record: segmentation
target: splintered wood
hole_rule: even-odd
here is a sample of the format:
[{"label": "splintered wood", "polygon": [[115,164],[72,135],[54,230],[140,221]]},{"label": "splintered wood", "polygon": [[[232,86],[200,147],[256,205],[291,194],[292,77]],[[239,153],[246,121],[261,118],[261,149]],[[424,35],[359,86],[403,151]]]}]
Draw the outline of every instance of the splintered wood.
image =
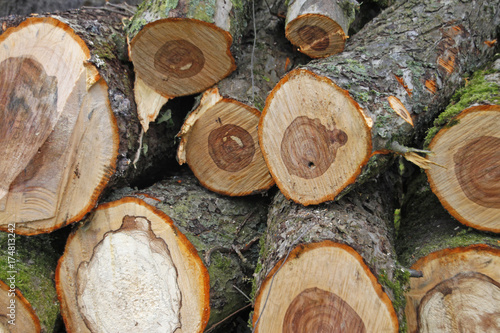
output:
[{"label": "splintered wood", "polygon": [[[114,170],[118,146],[117,128],[108,98],[106,83],[101,79],[92,65],[86,63],[89,57],[89,51],[84,43],[68,26],[53,18],[31,18],[0,36],[0,74],[0,83],[2,87],[2,118],[10,120],[4,123],[9,129],[0,131],[0,139],[3,158],[0,162],[3,194],[0,199],[0,229],[5,229],[8,223],[16,223],[16,233],[33,234],[50,231],[67,224],[79,220],[94,206],[101,191]],[[16,74],[16,79],[8,79]],[[6,175],[3,170],[10,170]]]},{"label": "splintered wood", "polygon": [[192,244],[187,239],[173,224],[169,217],[160,211],[138,199],[127,198],[99,206],[89,221],[75,232],[69,239],[63,256],[60,260],[56,274],[57,291],[61,302],[62,315],[68,330],[79,332],[92,332],[99,330],[127,332],[132,331],[151,332],[155,331],[170,332],[202,332],[207,324],[210,311],[208,302],[209,298],[208,273]]}]

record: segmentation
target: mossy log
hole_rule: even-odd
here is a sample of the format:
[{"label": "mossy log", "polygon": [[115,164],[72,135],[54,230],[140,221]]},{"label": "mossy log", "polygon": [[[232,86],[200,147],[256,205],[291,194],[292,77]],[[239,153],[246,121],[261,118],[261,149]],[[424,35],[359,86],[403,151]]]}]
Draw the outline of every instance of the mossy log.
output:
[{"label": "mossy log", "polygon": [[259,125],[259,142],[270,171],[278,186],[286,197],[303,204],[315,204],[334,199],[350,184],[355,184],[368,161],[374,154],[393,152],[412,158],[414,153],[408,146],[423,133],[435,116],[439,113],[462,82],[463,74],[483,66],[494,54],[495,50],[483,42],[495,39],[498,22],[499,2],[481,1],[473,3],[454,0],[438,6],[433,0],[419,1],[414,0],[396,4],[386,10],[350,39],[345,51],[334,57],[315,60],[285,76],[269,95]]},{"label": "mossy log", "polygon": [[253,322],[255,332],[314,332],[322,330],[330,331],[369,332],[399,332],[398,316],[402,321],[404,280],[406,276],[396,265],[393,243],[393,232],[392,215],[394,204],[391,199],[391,190],[382,180],[366,182],[359,191],[353,191],[337,202],[331,202],[312,207],[306,207],[289,201],[280,192],[275,196],[268,213],[268,227],[265,240],[262,244],[258,268],[256,272],[256,295]]},{"label": "mossy log", "polygon": [[60,311],[54,281],[54,277],[59,254],[53,244],[55,237],[50,237],[46,235],[33,236],[29,237],[14,234],[15,225],[11,225],[9,232],[0,232],[0,247],[2,251],[0,258],[0,331],[5,332],[43,332],[47,333],[58,332],[61,328]]},{"label": "mossy log", "polygon": [[293,0],[288,2],[287,12],[285,26],[285,34],[292,44],[296,45],[299,51],[313,58],[321,58],[342,52],[346,41],[348,37],[348,31],[350,24],[354,21],[359,5],[357,1],[353,0],[332,1],[324,0],[315,1],[303,0]]},{"label": "mossy log", "polygon": [[[176,230],[179,238],[187,238],[181,242],[189,243],[196,258],[197,265],[201,267],[198,273],[192,272],[190,279],[203,279],[207,282],[205,293],[207,303],[203,305],[204,312],[203,327],[210,328],[238,310],[247,306],[249,302],[237,288],[248,295],[251,290],[251,281],[258,255],[258,238],[265,231],[266,199],[262,197],[232,198],[223,196],[209,191],[200,185],[194,176],[189,174],[163,180],[148,188],[137,190],[125,188],[115,192],[106,200],[113,200],[98,208],[91,222],[82,226],[81,234],[93,239],[94,230],[101,229],[95,243],[102,239],[102,234],[109,229],[102,227],[108,223],[95,221],[97,215],[110,215],[111,210],[105,207],[117,206],[117,202],[125,202],[129,205],[141,206],[141,211],[125,213],[131,216],[144,216],[153,223],[148,212],[153,211],[157,215],[169,217],[173,222],[168,224],[171,229]],[[64,294],[65,301],[61,300],[64,316],[68,318],[68,313],[78,313],[73,295],[74,285],[70,285],[67,276],[74,276],[78,262],[69,259],[79,252],[73,249],[73,245],[68,245],[65,256],[59,264],[58,277],[59,294]],[[184,259],[174,258],[174,264],[178,267],[190,266]],[[115,230],[119,228],[123,216],[112,217],[119,224],[108,230]],[[83,251],[86,257],[91,257],[93,245]],[[181,309],[191,307],[183,298]],[[181,332],[196,332],[183,325]],[[195,319],[184,314],[181,319],[195,321]],[[181,279],[180,275],[186,268],[179,268],[177,281]],[[224,323],[213,327],[224,331]],[[161,236],[153,224],[152,225],[157,238]]]},{"label": "mossy log", "polygon": [[408,325],[408,332],[432,332],[443,331],[450,332],[473,331],[492,332],[500,329],[497,319],[500,302],[500,238],[494,234],[482,232],[465,227],[453,218],[441,205],[436,196],[432,193],[424,173],[420,173],[409,185],[400,214],[400,224],[396,249],[401,263],[421,272],[423,276],[410,279],[410,289],[406,294],[406,307],[405,312]]},{"label": "mossy log", "polygon": [[426,171],[431,188],[442,204],[457,220],[466,225],[481,230],[500,233],[500,172],[500,135],[498,129],[500,125],[500,58],[488,67],[475,73],[469,83],[455,94],[452,103],[435,122],[435,127],[429,131],[427,140],[439,129],[430,143],[428,148],[434,153],[428,157],[434,164]]},{"label": "mossy log", "polygon": [[[143,139],[134,104],[131,78],[133,73],[126,57],[126,44],[121,21],[122,15],[102,9],[65,12],[52,16],[27,18],[20,23],[17,17],[3,19],[4,26],[12,26],[0,36],[2,76],[1,82],[2,100],[5,105],[0,112],[7,112],[0,137],[2,158],[0,162],[1,185],[0,206],[0,229],[5,230],[8,223],[17,223],[16,232],[22,234],[34,234],[51,231],[80,219],[93,208],[104,189],[120,183],[128,183],[152,171],[153,164],[175,154],[173,138],[178,130],[167,127],[166,123],[156,127]],[[150,146],[148,154],[140,156],[142,146]]]},{"label": "mossy log", "polygon": [[150,122],[155,120],[161,106],[170,98],[198,93],[207,89],[231,73],[235,68],[235,62],[230,50],[233,39],[240,38],[247,23],[246,19],[247,3],[232,1],[190,1],[184,0],[172,2],[161,0],[150,0],[142,3],[133,17],[127,22],[126,29],[129,40],[129,54],[135,70],[135,95],[138,106],[138,111],[144,130],[148,129]]}]

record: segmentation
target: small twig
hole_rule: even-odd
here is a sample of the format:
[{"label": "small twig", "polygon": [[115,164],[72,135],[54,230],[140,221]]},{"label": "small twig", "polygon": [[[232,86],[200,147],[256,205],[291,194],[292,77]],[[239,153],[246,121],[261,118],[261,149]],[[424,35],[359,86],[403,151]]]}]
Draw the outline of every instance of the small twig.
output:
[{"label": "small twig", "polygon": [[257,33],[255,18],[255,0],[252,0],[252,16],[253,26],[254,36],[252,49],[251,58],[251,75],[252,95],[252,103],[253,105],[255,99],[254,98],[255,89],[254,80],[254,61],[256,44],[257,36],[256,37]]},{"label": "small twig", "polygon": [[265,308],[267,304],[273,284],[275,276],[277,275],[287,260],[291,252],[295,247],[299,240],[312,228],[314,224],[312,224],[305,230],[295,239],[286,255],[281,264],[272,277],[271,280],[267,295],[260,314],[259,315],[252,330],[252,333],[254,333],[257,326],[265,310]]},{"label": "small twig", "polygon": [[137,151],[136,152],[134,159],[132,163],[133,163],[134,168],[136,168],[136,164],[138,161],[140,157],[142,146],[143,137],[144,133],[144,130],[141,125],[141,130],[139,140],[139,147]]},{"label": "small twig", "polygon": [[257,208],[254,209],[254,210],[247,214],[247,215],[242,223],[237,227],[236,231],[236,235],[238,235],[240,231],[248,221],[253,214],[257,211]]},{"label": "small twig", "polygon": [[130,13],[133,15],[135,14],[137,8],[128,4],[125,2],[121,4],[115,4],[107,2],[106,5],[107,6],[114,7],[120,9],[121,9]]},{"label": "small twig", "polygon": [[242,254],[240,250],[240,248],[233,244],[232,247],[232,248],[238,256],[239,256],[243,263],[246,263],[247,261],[247,260]]},{"label": "small twig", "polygon": [[232,285],[235,289],[241,293],[248,301],[249,299],[249,302],[252,302],[252,299],[241,290],[235,285]]},{"label": "small twig", "polygon": [[205,261],[208,267],[209,266],[211,265],[211,259],[210,259],[213,252],[216,251],[229,253],[233,252],[233,250],[220,246],[216,246],[207,251],[205,255]]},{"label": "small twig", "polygon": [[251,240],[242,248],[241,247],[241,251],[245,251],[249,250],[249,249],[255,242],[259,240],[261,236],[257,236],[255,237]]},{"label": "small twig", "polygon": [[205,331],[205,333],[208,333],[214,330],[215,328],[216,327],[231,317],[240,312],[246,309],[252,305],[251,303],[237,310],[226,317],[220,321],[211,326],[208,330]]}]

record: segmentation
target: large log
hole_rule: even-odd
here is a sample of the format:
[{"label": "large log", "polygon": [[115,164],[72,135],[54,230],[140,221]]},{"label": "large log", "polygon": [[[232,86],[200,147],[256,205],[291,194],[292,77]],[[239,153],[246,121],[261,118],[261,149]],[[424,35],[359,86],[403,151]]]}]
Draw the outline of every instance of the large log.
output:
[{"label": "large log", "polygon": [[379,183],[368,181],[360,191],[352,192],[337,202],[331,202],[313,207],[306,207],[289,201],[280,192],[276,195],[268,213],[268,229],[261,250],[261,255],[256,273],[256,296],[253,323],[255,332],[314,332],[318,331],[379,332],[398,332],[398,316],[402,318],[406,274],[396,267],[393,237],[391,189],[379,178]]},{"label": "large log", "polygon": [[430,189],[425,174],[421,173],[410,182],[401,211],[401,217],[396,246],[401,263],[421,272],[423,276],[410,279],[410,288],[406,295],[407,302],[405,312],[408,325],[408,332],[458,332],[469,331],[494,332],[500,329],[497,317],[500,304],[500,239],[496,235],[475,230],[464,226],[450,216]]},{"label": "large log", "polygon": [[0,332],[58,332],[61,328],[62,324],[54,281],[54,277],[59,254],[58,247],[55,243],[59,240],[59,235],[50,236],[42,235],[28,237],[16,235],[14,231],[16,225],[11,225],[8,232],[0,232],[0,247],[3,251],[0,255]]},{"label": "large log", "polygon": [[348,185],[356,183],[362,171],[369,178],[367,171],[379,172],[383,165],[376,167],[369,161],[373,154],[391,152],[406,154],[410,159],[412,151],[404,146],[410,145],[416,134],[421,135],[461,83],[463,74],[482,66],[496,51],[483,42],[495,39],[498,14],[499,2],[480,1],[472,2],[451,1],[437,5],[433,0],[399,2],[386,10],[351,38],[344,52],[334,57],[315,60],[285,76],[268,97],[259,126],[259,142],[270,171],[278,186],[286,197],[306,205],[335,199]]},{"label": "large log", "polygon": [[477,229],[500,233],[500,174],[498,170],[500,166],[500,135],[498,131],[500,124],[500,59],[488,67],[475,73],[466,86],[461,89],[454,95],[452,103],[448,107],[435,121],[435,126],[429,131],[427,139],[433,138],[428,147],[434,153],[428,157],[435,164],[426,170],[432,190],[438,197],[443,205],[455,218],[464,224]]},{"label": "large log", "polygon": [[172,97],[189,95],[202,92],[230,74],[235,68],[235,62],[230,50],[233,39],[239,39],[247,22],[245,18],[247,7],[246,3],[199,1],[183,1],[170,2],[162,0],[143,1],[136,13],[127,24],[126,29],[130,43],[129,50],[130,58],[133,63],[136,77],[135,84],[135,95],[138,105],[139,114],[144,130],[148,130],[149,122],[154,121],[162,104]]},{"label": "large log", "polygon": [[[84,313],[73,296],[77,286],[70,283],[77,275],[81,261],[90,261],[87,267],[91,267],[92,250],[102,240],[105,232],[109,230],[108,235],[113,236],[119,234],[123,228],[119,229],[125,215],[145,217],[149,221],[156,236],[165,239],[178,272],[177,285],[192,283],[195,292],[204,294],[202,299],[190,298],[181,290],[182,297],[181,314],[182,332],[204,331],[205,326],[211,327],[236,311],[248,305],[247,299],[236,288],[248,294],[251,289],[250,280],[255,267],[258,255],[258,237],[264,230],[266,207],[264,198],[230,198],[205,190],[191,174],[166,179],[140,191],[124,188],[115,192],[106,200],[113,200],[100,206],[91,219],[76,232],[69,242],[63,258],[60,262],[57,277],[59,294],[61,298],[62,311],[68,329],[86,332],[84,317],[90,315]],[[177,243],[189,248],[191,259],[173,254],[178,246],[171,239],[178,239]],[[137,314],[130,315],[131,321],[151,311],[138,303]],[[126,244],[115,243],[116,252],[126,251]],[[124,324],[127,314],[114,314]],[[135,298],[133,288],[126,288],[131,298]],[[86,282],[95,284],[99,281],[98,277],[89,275],[94,282]],[[203,310],[201,320],[194,309]],[[148,301],[155,295],[148,295],[143,301]],[[139,251],[132,251],[130,255],[136,257]],[[104,256],[109,250],[98,250]],[[159,221],[157,216],[169,223]],[[191,268],[196,263],[197,271]],[[137,261],[129,264],[138,266]],[[145,274],[141,271],[132,274]],[[84,243],[79,239],[85,239]]]},{"label": "large log", "polygon": [[[47,232],[79,220],[94,207],[104,187],[133,181],[145,173],[153,171],[152,164],[175,154],[173,138],[178,131],[161,124],[142,140],[140,125],[136,115],[132,92],[131,69],[126,57],[126,45],[121,20],[124,16],[104,9],[67,12],[52,16],[28,18],[19,25],[16,17],[3,20],[5,26],[13,25],[0,36],[2,71],[2,111],[9,120],[1,124],[8,127],[0,135],[2,158],[0,165],[3,193],[7,188],[8,193],[0,198],[0,228],[4,231],[8,223],[17,223],[16,232],[24,234]],[[139,155],[145,146],[150,147],[148,154]],[[38,109],[42,102],[46,104],[45,109]],[[17,80],[9,80],[15,75]]]}]

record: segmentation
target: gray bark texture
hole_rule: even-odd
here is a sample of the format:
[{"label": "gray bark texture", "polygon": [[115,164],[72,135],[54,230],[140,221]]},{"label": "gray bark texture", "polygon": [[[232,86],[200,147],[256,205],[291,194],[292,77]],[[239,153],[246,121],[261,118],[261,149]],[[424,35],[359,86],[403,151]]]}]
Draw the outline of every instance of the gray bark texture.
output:
[{"label": "gray bark texture", "polygon": [[[132,196],[137,197],[167,214],[179,229],[195,247],[208,270],[210,279],[210,302],[211,312],[207,330],[228,316],[249,304],[248,300],[236,288],[249,295],[251,290],[251,279],[256,266],[258,255],[258,240],[265,230],[265,221],[267,209],[267,198],[258,195],[241,198],[227,197],[209,191],[200,185],[198,181],[190,174],[171,177],[142,190],[133,190],[128,187],[115,192],[107,200],[116,200],[126,196]],[[230,319],[214,327],[214,331],[227,332],[230,323]]]},{"label": "gray bark texture", "polygon": [[112,4],[117,4],[126,2],[129,5],[138,5],[142,0],[129,0],[125,1],[117,0],[112,0],[108,1],[104,0],[22,0],[18,1],[0,0],[0,17],[11,15],[28,15],[32,13],[38,13],[40,14],[49,12],[69,10],[70,9],[75,9],[84,6],[104,6],[108,2]]},{"label": "gray bark texture", "polygon": [[[385,178],[382,176],[367,182],[357,190],[349,193],[338,201],[325,203],[315,206],[303,206],[286,199],[281,193],[277,193],[269,206],[266,235],[261,250],[261,255],[259,259],[259,269],[256,273],[255,283],[257,291],[269,273],[296,245],[318,242],[328,240],[350,246],[359,254],[378,280],[393,303],[399,322],[403,321],[402,315],[404,307],[401,290],[391,289],[397,282],[397,272],[396,253],[394,247],[394,235],[393,214],[396,203],[395,190],[389,183],[393,184],[398,180]],[[387,277],[383,283],[381,278],[382,274]]]},{"label": "gray bark texture", "polygon": [[[311,62],[303,68],[331,79],[335,84],[348,91],[351,96],[374,122],[372,129],[373,151],[387,150],[403,152],[401,146],[420,145],[425,131],[431,122],[448,103],[453,93],[463,82],[463,75],[471,72],[482,66],[492,58],[496,50],[484,43],[497,37],[500,20],[499,10],[500,2],[496,1],[419,1],[398,2],[384,11],[348,40],[347,46],[342,54]],[[388,102],[388,96],[394,96],[402,103],[412,117],[414,128],[395,113]]]},{"label": "gray bark texture", "polygon": [[[262,110],[268,94],[285,74],[291,69],[299,65],[303,65],[310,61],[308,57],[300,53],[286,38],[284,34],[284,21],[270,8],[264,0],[258,0],[253,3],[253,8],[255,16],[255,30],[252,22],[247,25],[242,37],[234,41],[231,50],[236,62],[236,70],[217,84],[221,94],[225,97],[229,97]],[[253,17],[248,21],[253,22]]]}]

